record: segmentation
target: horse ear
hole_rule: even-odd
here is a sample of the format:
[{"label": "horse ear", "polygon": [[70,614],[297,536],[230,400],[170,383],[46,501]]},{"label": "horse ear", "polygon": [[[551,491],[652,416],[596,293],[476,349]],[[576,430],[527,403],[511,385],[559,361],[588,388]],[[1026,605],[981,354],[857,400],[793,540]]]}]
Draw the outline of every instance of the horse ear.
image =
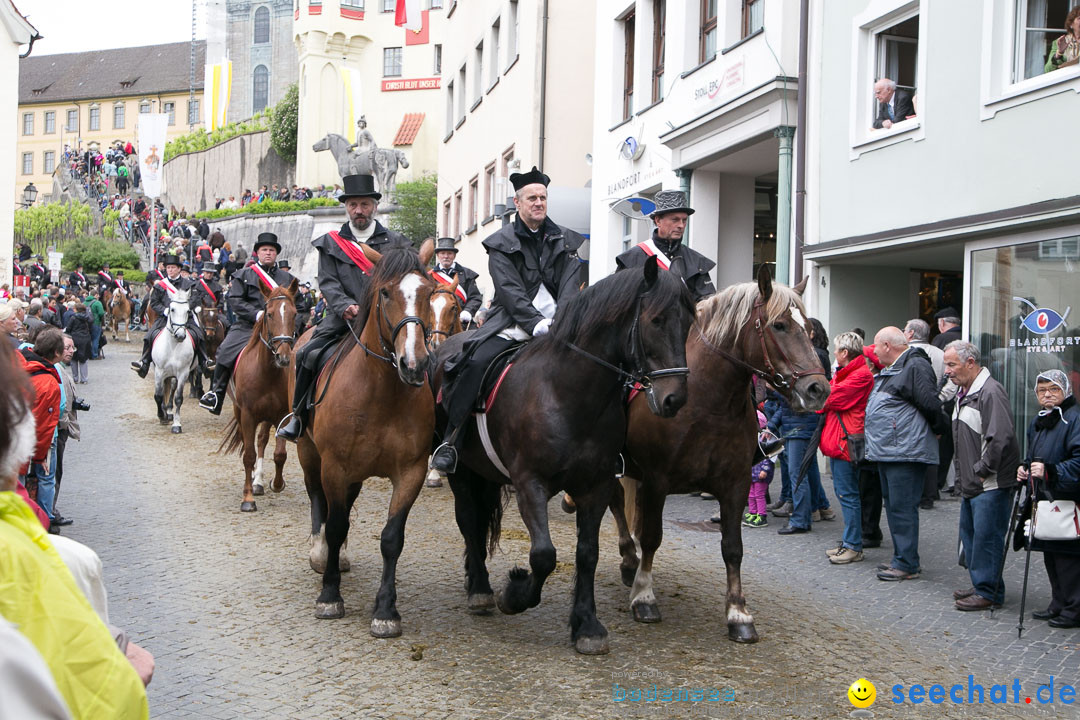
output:
[{"label": "horse ear", "polygon": [[458,274],[454,276],[453,281],[449,287],[452,292],[456,292],[459,285],[459,281],[460,277]]},{"label": "horse ear", "polygon": [[760,294],[763,302],[767,302],[770,298],[772,294],[772,279],[770,271],[766,265],[762,264],[758,274],[757,280]]},{"label": "horse ear", "polygon": [[651,289],[658,279],[658,262],[656,256],[649,256],[646,261],[644,268],[644,273],[647,289]]},{"label": "horse ear", "polygon": [[365,257],[374,264],[378,263],[382,256],[379,252],[375,250],[365,243],[361,243],[360,247]]},{"label": "horse ear", "polygon": [[419,253],[419,258],[422,265],[426,266],[430,261],[434,255],[434,240],[428,237],[421,246]]},{"label": "horse ear", "polygon": [[807,285],[808,277],[804,276],[802,280],[796,285],[792,288],[797,295],[802,296],[804,292]]},{"label": "horse ear", "polygon": [[271,290],[265,283],[259,282],[259,288],[264,298],[269,298]]},{"label": "horse ear", "polygon": [[289,295],[295,297],[298,290],[299,284],[298,278],[294,277],[288,286],[287,291]]}]

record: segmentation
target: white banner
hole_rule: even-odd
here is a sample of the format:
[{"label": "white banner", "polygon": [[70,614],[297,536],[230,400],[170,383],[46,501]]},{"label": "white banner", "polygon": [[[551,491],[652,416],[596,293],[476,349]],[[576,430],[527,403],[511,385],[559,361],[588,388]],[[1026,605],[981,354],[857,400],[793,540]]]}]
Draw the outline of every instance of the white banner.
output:
[{"label": "white banner", "polygon": [[145,195],[157,199],[161,193],[161,185],[162,169],[168,123],[168,114],[138,114],[138,145],[137,150],[140,167],[142,188]]},{"label": "white banner", "polygon": [[63,253],[54,251],[49,251],[48,256],[48,265],[50,272],[52,282],[57,283],[60,281],[60,276],[62,269],[62,263]]},{"label": "white banner", "polygon": [[232,64],[227,57],[214,64],[206,63],[204,71],[204,91],[202,101],[202,120],[205,124],[207,132],[211,132],[226,125],[228,110],[231,96]]}]

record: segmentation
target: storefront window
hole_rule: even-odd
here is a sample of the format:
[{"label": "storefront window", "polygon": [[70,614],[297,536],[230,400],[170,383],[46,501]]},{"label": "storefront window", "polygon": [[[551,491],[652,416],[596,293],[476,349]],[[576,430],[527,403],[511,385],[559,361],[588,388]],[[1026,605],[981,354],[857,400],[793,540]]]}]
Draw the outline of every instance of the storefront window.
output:
[{"label": "storefront window", "polygon": [[1011,400],[1018,439],[1026,452],[1026,429],[1039,410],[1033,391],[1036,376],[1046,369],[1061,369],[1066,371],[1075,389],[1080,381],[1080,235],[1005,247],[973,251],[971,267],[971,338],[983,354],[983,363],[1005,387]]}]

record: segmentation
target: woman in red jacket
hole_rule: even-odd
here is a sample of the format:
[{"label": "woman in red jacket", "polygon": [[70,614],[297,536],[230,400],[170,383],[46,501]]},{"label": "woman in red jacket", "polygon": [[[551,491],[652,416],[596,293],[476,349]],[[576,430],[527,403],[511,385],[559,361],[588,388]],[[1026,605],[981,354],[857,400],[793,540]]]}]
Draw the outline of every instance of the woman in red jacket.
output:
[{"label": "woman in red jacket", "polygon": [[33,349],[24,349],[22,353],[35,395],[32,411],[36,426],[36,444],[32,459],[31,472],[38,482],[36,500],[52,521],[53,515],[52,503],[55,490],[55,447],[54,442],[61,406],[60,376],[53,365],[62,359],[64,352],[64,340],[62,331],[54,327],[45,327],[37,335]]},{"label": "woman in red jacket", "polygon": [[863,436],[867,400],[873,388],[874,379],[862,357],[863,347],[861,337],[853,332],[845,332],[834,338],[834,348],[838,369],[832,379],[830,396],[821,412],[825,414],[825,423],[821,436],[820,449],[830,460],[834,489],[842,508],[844,523],[843,539],[838,547],[826,552],[832,564],[846,564],[863,561],[862,516],[858,483],[858,469],[850,454],[848,437],[854,435]]}]

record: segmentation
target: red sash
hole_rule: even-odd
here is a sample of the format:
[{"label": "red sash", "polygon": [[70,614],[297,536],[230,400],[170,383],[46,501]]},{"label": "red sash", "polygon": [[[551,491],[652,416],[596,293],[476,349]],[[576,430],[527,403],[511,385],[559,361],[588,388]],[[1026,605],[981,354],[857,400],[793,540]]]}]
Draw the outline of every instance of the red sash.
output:
[{"label": "red sash", "polygon": [[[449,286],[453,284],[453,279],[438,269],[433,269],[430,274],[438,283]],[[466,294],[459,284],[457,288],[455,288],[455,293],[463,303],[467,300]]]},{"label": "red sash", "polygon": [[168,293],[172,294],[176,294],[178,291],[176,287],[166,277],[154,283],[164,288]]},{"label": "red sash", "polygon": [[204,280],[200,278],[199,281],[203,288],[211,298],[215,306],[217,305],[217,300],[216,296]]},{"label": "red sash", "polygon": [[668,270],[670,265],[670,261],[655,245],[651,239],[638,245],[639,248],[643,250],[647,256],[656,256],[659,266],[663,269]]},{"label": "red sash", "polygon": [[366,256],[357,245],[344,239],[337,231],[331,231],[328,233],[350,260],[356,264],[364,274],[369,274],[374,265]]},{"label": "red sash", "polygon": [[275,280],[262,269],[258,263],[254,263],[250,267],[262,281],[266,284],[268,288],[272,290],[278,286]]}]

